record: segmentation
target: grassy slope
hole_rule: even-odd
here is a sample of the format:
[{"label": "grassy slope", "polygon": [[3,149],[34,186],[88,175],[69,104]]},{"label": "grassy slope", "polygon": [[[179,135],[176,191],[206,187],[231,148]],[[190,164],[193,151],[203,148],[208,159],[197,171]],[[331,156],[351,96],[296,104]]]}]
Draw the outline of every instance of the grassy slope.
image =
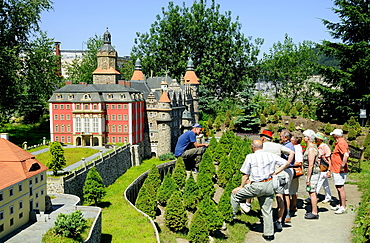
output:
[{"label": "grassy slope", "polygon": [[140,175],[151,168],[152,164],[156,164],[157,165],[164,162],[157,159],[145,160],[140,166],[130,168],[126,173],[116,180],[116,182],[107,188],[107,195],[102,200],[102,202],[99,206],[103,207],[103,214],[102,218],[103,222],[102,231],[102,242],[131,242],[135,243],[140,242],[156,242],[156,240],[153,228],[148,219],[134,209],[124,198],[124,192],[129,185]]}]

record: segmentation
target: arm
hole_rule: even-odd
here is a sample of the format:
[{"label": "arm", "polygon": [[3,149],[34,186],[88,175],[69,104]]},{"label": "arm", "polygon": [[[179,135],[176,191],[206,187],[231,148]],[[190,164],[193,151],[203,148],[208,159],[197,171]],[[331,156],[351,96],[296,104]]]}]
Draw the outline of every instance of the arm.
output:
[{"label": "arm", "polygon": [[237,193],[241,188],[243,188],[247,181],[249,177],[249,175],[247,174],[243,174],[241,181],[241,185],[238,187],[234,189],[233,189],[232,193],[234,194],[238,194]]},{"label": "arm", "polygon": [[310,185],[310,178],[313,170],[316,154],[315,150],[313,148],[309,148],[308,155],[308,162],[309,162],[307,174],[306,179],[306,185]]},{"label": "arm", "polygon": [[202,144],[195,142],[193,144],[195,148],[202,147],[207,147],[210,145],[208,144]]},{"label": "arm", "polygon": [[344,169],[347,162],[348,156],[349,158],[349,154],[350,153],[346,152],[343,154],[343,158],[340,170],[342,172],[343,171],[344,173]]}]

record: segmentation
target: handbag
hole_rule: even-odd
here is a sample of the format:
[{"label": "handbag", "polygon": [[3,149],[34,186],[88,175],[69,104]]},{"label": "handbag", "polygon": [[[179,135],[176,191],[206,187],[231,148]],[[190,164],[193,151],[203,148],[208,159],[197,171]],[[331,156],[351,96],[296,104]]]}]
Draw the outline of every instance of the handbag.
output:
[{"label": "handbag", "polygon": [[320,164],[319,163],[319,168],[321,172],[326,172],[328,170],[329,164],[327,160],[323,157],[321,157]]},{"label": "handbag", "polygon": [[294,175],[293,173],[293,178],[296,178],[302,176],[304,173],[302,169],[302,164],[301,162],[297,162],[293,165],[293,169]]}]

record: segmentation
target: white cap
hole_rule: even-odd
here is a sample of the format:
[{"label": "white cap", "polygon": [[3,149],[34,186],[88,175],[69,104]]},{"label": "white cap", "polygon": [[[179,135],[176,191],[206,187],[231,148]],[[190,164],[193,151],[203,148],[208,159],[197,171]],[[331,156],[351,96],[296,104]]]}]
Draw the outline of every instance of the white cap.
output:
[{"label": "white cap", "polygon": [[329,134],[332,135],[343,136],[343,131],[340,129],[335,129],[334,131]]}]

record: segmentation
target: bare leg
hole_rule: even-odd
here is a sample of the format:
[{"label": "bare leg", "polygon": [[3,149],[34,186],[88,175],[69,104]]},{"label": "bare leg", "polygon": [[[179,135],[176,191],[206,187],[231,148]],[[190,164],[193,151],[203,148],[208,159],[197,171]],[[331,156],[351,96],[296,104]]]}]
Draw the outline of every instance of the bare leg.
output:
[{"label": "bare leg", "polygon": [[346,207],[346,193],[344,189],[344,185],[336,185],[336,188],[338,192],[339,202],[340,200],[340,206],[344,207],[345,209]]},{"label": "bare leg", "polygon": [[276,194],[276,196],[278,207],[278,220],[282,222],[283,215],[285,210],[284,201],[283,194]]},{"label": "bare leg", "polygon": [[293,194],[295,195],[291,195],[291,207],[290,205],[291,210],[296,210],[297,206],[297,194]]},{"label": "bare leg", "polygon": [[312,214],[318,215],[316,214],[318,214],[317,201],[317,196],[316,192],[311,192],[309,193],[311,200],[312,210]]}]

